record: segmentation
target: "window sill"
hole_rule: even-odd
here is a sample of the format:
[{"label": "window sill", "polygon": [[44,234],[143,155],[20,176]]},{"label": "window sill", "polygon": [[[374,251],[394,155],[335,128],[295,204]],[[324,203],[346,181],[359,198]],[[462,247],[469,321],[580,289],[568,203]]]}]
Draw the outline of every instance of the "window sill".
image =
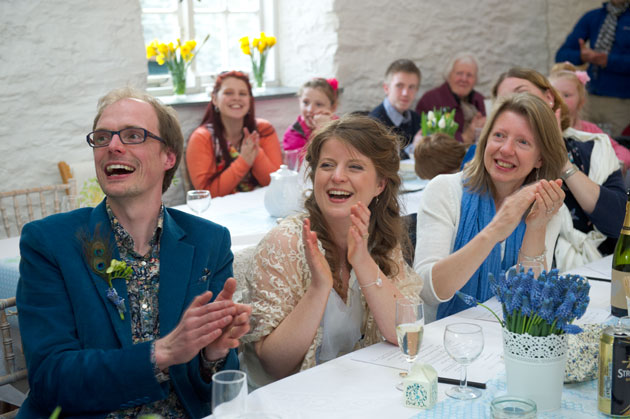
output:
[{"label": "window sill", "polygon": [[[206,92],[201,93],[196,93],[181,95],[157,96],[164,104],[172,106],[182,105],[207,104],[210,100],[210,94]],[[294,87],[275,86],[271,86],[260,89],[254,89],[253,92],[255,100],[269,100],[296,96],[298,89]]]}]

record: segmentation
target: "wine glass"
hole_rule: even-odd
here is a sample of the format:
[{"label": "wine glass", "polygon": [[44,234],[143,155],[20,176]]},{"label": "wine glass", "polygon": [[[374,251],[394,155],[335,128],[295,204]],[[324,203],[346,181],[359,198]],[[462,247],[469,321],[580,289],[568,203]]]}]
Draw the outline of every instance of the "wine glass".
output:
[{"label": "wine glass", "polygon": [[209,208],[211,201],[211,196],[209,190],[191,190],[187,192],[186,204],[189,208],[198,215],[199,215]]},{"label": "wine glass", "polygon": [[[405,356],[410,368],[415,361],[419,352],[423,336],[424,320],[423,303],[412,303],[405,299],[398,299],[396,302],[396,333],[399,347]],[[402,381],[396,385],[397,389],[402,390],[403,386]]]},{"label": "wine glass", "polygon": [[471,323],[456,323],[446,326],[444,334],[444,346],[446,351],[451,358],[461,365],[461,375],[459,388],[455,386],[448,389],[445,393],[450,397],[462,400],[468,400],[480,397],[481,393],[480,389],[472,388],[467,386],[467,366],[477,359],[482,352],[484,345],[482,329],[479,325]]},{"label": "wine glass", "polygon": [[246,413],[246,402],[248,391],[247,380],[247,376],[245,372],[238,370],[225,370],[212,375],[212,397],[211,401],[213,418],[221,419],[222,418],[234,418]]}]

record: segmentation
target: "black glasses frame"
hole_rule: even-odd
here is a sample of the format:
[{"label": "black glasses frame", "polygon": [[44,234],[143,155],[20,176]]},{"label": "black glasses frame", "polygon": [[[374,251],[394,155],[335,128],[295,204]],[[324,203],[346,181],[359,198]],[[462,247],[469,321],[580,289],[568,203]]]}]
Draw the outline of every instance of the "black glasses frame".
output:
[{"label": "black glasses frame", "polygon": [[[143,128],[135,127],[128,127],[117,131],[101,129],[91,132],[86,136],[86,140],[89,146],[93,148],[97,148],[106,147],[110,144],[113,139],[114,135],[118,135],[120,140],[124,144],[128,144],[132,145],[144,143],[148,137],[155,139],[165,144],[165,140],[147,130]],[[120,134],[126,130],[139,130],[143,131],[144,135],[143,140],[139,142],[126,142]],[[97,145],[94,143],[92,138],[95,132],[107,132],[111,134],[111,139],[107,144]]]}]

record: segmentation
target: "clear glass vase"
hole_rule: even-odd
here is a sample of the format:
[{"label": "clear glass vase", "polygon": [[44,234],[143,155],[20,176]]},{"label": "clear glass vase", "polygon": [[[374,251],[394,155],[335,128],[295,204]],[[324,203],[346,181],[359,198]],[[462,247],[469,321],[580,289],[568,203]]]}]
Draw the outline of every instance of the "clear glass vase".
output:
[{"label": "clear glass vase", "polygon": [[185,71],[175,71],[171,72],[173,91],[175,95],[184,95],[186,92],[186,75]]}]

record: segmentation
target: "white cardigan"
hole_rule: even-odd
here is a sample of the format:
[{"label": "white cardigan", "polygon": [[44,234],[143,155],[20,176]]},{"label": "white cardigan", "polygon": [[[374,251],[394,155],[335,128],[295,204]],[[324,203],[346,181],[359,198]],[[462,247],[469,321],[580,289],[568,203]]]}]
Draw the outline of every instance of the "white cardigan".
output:
[{"label": "white cardigan", "polygon": [[[414,270],[423,278],[424,284],[421,294],[425,307],[425,322],[430,322],[435,320],[438,304],[446,300],[440,300],[435,293],[432,278],[432,268],[435,263],[452,253],[459,223],[461,210],[461,203],[463,194],[462,171],[454,174],[440,175],[431,180],[422,194],[422,199],[417,215],[417,232],[414,265]],[[551,264],[555,244],[560,228],[560,220],[557,213],[550,221],[547,227],[545,242],[547,262]]]}]

